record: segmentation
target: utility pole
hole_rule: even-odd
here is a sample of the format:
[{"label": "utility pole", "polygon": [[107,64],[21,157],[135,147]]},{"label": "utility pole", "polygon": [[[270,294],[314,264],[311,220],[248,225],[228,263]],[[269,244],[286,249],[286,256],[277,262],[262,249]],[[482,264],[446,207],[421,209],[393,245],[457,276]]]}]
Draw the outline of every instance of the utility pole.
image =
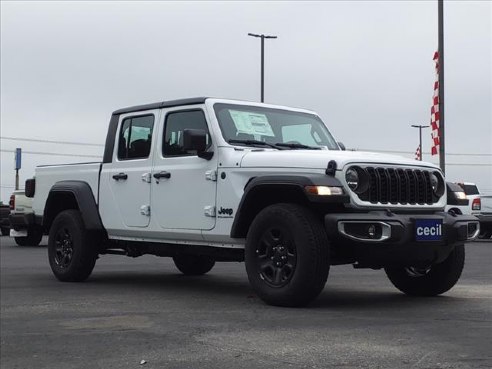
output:
[{"label": "utility pole", "polygon": [[275,39],[278,37],[276,36],[270,35],[258,34],[248,33],[248,36],[257,37],[257,38],[261,38],[261,102],[264,102],[264,40],[267,39]]},{"label": "utility pole", "polygon": [[438,0],[438,50],[439,84],[439,164],[442,171],[445,175],[445,133],[444,88],[444,40],[443,17],[443,0]]},{"label": "utility pole", "polygon": [[430,127],[429,125],[411,125],[411,127],[420,129],[419,130],[419,145],[420,157],[420,161],[422,161],[422,155],[423,157],[422,148],[422,129]]}]

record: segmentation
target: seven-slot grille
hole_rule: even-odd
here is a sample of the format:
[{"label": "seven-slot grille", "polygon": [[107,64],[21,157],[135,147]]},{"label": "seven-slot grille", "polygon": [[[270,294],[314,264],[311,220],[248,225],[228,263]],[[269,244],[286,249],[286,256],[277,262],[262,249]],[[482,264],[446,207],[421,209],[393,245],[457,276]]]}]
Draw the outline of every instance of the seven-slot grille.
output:
[{"label": "seven-slot grille", "polygon": [[392,204],[432,204],[438,200],[433,194],[430,176],[431,172],[425,170],[415,169],[385,168],[377,167],[367,167],[362,169],[368,174],[369,182],[369,188],[363,193],[358,195],[361,200],[373,203]]}]

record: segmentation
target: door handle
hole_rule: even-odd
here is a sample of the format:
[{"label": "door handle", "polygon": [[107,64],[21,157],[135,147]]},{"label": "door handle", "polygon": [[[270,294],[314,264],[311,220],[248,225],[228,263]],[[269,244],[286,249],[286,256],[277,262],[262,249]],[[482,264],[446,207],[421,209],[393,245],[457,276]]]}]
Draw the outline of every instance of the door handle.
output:
[{"label": "door handle", "polygon": [[128,176],[126,173],[120,173],[112,176],[113,179],[118,181],[121,180],[127,180]]},{"label": "door handle", "polygon": [[155,173],[154,172],[153,177],[158,180],[162,178],[167,178],[168,180],[171,176],[171,173],[164,171],[160,171],[162,172]]}]

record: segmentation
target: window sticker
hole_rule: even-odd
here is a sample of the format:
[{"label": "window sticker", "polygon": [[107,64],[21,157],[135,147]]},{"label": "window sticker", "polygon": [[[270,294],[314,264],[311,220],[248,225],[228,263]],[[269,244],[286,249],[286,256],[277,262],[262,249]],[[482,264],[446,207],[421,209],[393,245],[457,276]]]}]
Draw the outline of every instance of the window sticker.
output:
[{"label": "window sticker", "polygon": [[236,133],[242,133],[254,135],[268,136],[273,137],[275,136],[266,116],[266,115],[258,113],[239,111],[233,110],[229,110],[229,112],[238,132]]}]

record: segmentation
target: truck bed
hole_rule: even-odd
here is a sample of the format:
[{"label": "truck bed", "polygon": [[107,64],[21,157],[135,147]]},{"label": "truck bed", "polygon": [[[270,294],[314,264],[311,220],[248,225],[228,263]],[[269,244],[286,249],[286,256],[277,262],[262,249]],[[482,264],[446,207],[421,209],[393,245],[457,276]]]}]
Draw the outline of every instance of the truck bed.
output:
[{"label": "truck bed", "polygon": [[46,200],[50,190],[55,183],[61,181],[77,180],[87,182],[91,188],[95,199],[98,200],[99,175],[102,163],[100,162],[92,162],[88,163],[84,163],[59,165],[40,166],[35,169],[36,188],[36,192],[33,203],[33,210],[35,214],[42,215],[44,210]]}]

